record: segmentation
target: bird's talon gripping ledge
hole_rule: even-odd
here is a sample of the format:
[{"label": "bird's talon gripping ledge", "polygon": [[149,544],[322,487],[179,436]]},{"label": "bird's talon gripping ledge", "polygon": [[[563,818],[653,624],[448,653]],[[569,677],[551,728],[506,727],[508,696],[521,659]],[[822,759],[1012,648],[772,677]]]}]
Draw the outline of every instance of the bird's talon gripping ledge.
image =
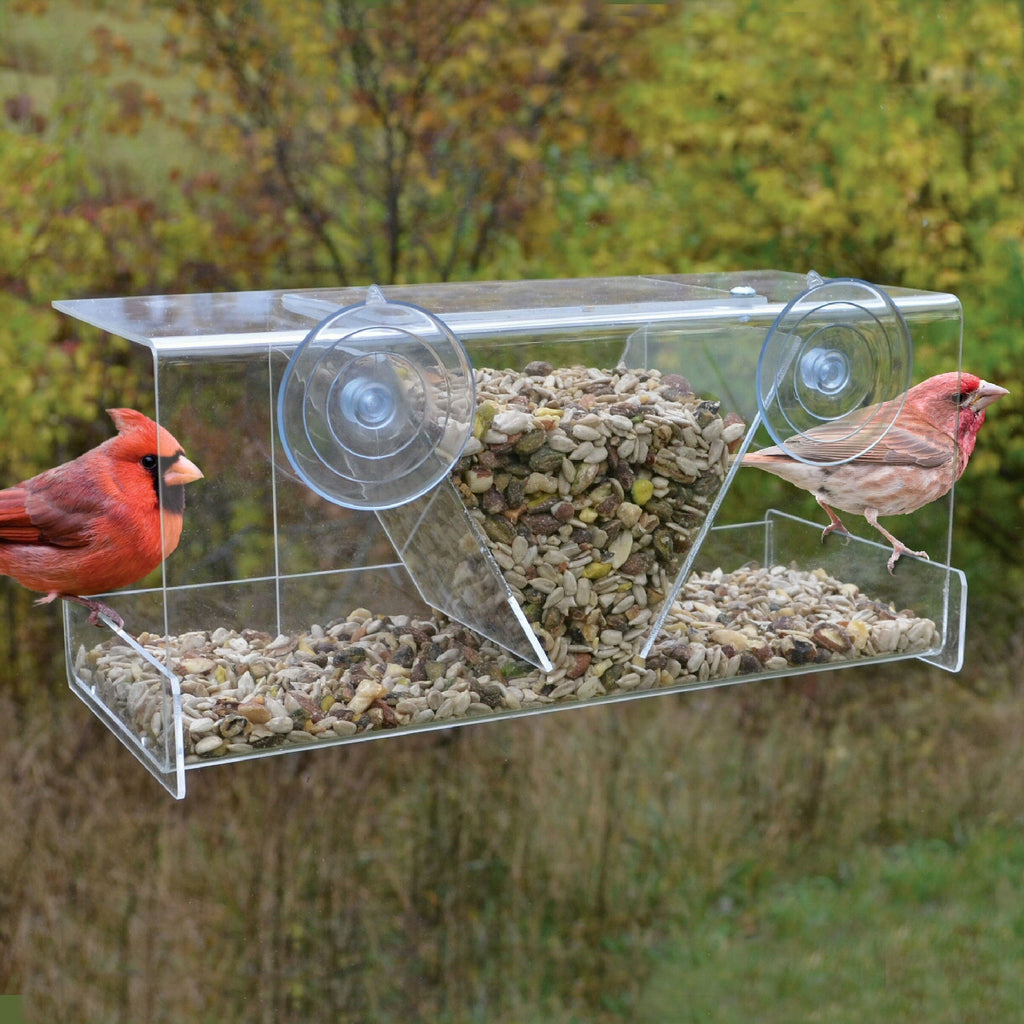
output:
[{"label": "bird's talon gripping ledge", "polygon": [[924,551],[915,551],[902,546],[895,548],[887,563],[889,574],[894,576],[894,568],[896,563],[903,554],[907,554],[930,561],[928,554]]},{"label": "bird's talon gripping ledge", "polygon": [[[100,621],[100,616],[104,615],[121,631],[124,627],[124,620],[114,609],[100,601],[80,597],[76,595],[61,594],[60,597],[64,600],[79,604],[88,609],[90,613],[88,621],[93,626],[102,627],[106,625]],[[47,597],[35,603],[44,603],[52,598]]]}]

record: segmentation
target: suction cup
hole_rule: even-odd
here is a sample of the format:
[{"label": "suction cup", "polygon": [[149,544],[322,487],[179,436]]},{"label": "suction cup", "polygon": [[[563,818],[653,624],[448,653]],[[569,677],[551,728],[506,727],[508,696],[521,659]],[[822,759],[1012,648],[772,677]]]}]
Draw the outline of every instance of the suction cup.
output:
[{"label": "suction cup", "polygon": [[364,301],[331,314],[309,333],[292,356],[284,372],[278,396],[279,431],[288,460],[303,481],[323,497],[345,507],[376,510],[397,507],[425,493],[446,476],[461,453],[471,431],[475,401],[472,366],[460,342],[440,320],[416,306],[388,301],[375,286]]},{"label": "suction cup", "polygon": [[757,398],[761,418],[776,444],[799,462],[837,464],[853,460],[879,442],[896,419],[911,381],[913,348],[909,330],[900,311],[885,291],[856,279],[819,280],[789,303],[777,318],[762,347],[757,374]]}]

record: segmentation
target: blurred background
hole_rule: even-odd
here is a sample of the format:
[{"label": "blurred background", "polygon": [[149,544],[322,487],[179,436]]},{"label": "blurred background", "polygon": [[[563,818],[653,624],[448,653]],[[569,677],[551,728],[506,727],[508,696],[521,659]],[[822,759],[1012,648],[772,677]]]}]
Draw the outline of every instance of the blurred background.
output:
[{"label": "blurred background", "polygon": [[[650,4],[473,0],[6,0],[0,25],[0,487],[72,457],[110,435],[105,406],[152,407],[147,367],[127,345],[53,313],[53,298],[293,287],[776,268],[957,293],[965,307],[964,367],[1011,390],[991,412],[956,494],[954,560],[970,583],[967,664],[957,677],[917,664],[772,681],[190,773],[188,800],[175,804],[67,691],[59,608],[32,608],[32,594],[0,581],[0,993],[23,994],[26,1020],[89,1022],[409,1021],[480,1022],[1024,1020],[1024,690],[1021,679],[1024,352],[1024,4],[820,0],[811,16],[749,1]],[[812,501],[766,476],[752,500],[820,517]],[[915,514],[912,544],[939,550],[948,524]],[[948,369],[951,353],[917,348],[915,379]]]}]

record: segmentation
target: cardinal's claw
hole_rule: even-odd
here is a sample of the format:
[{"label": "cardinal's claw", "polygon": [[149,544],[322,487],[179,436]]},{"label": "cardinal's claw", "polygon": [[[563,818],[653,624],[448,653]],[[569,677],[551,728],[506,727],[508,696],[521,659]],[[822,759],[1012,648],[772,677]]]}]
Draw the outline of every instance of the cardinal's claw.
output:
[{"label": "cardinal's claw", "polygon": [[124,620],[118,613],[108,606],[97,602],[97,606],[90,612],[89,621],[92,625],[99,626],[103,625],[99,620],[99,616],[103,614],[120,630],[124,630]]},{"label": "cardinal's claw", "polygon": [[109,606],[99,601],[68,594],[58,594],[52,593],[36,602],[38,604],[47,603],[58,597],[81,605],[89,609],[89,624],[96,626],[103,625],[99,620],[100,614],[104,615],[119,629],[124,629],[124,620],[116,611]]},{"label": "cardinal's claw", "polygon": [[87,606],[91,607],[89,618],[90,625],[99,626],[103,624],[98,620],[101,614],[106,616],[119,630],[123,630],[124,626],[124,620],[116,611],[109,606],[99,602],[92,602]]}]

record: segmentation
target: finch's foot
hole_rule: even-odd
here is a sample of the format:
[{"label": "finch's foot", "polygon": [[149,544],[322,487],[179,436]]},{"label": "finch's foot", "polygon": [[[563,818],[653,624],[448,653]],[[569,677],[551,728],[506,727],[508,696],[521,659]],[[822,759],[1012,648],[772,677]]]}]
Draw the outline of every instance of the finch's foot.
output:
[{"label": "finch's foot", "polygon": [[894,575],[894,567],[902,554],[909,554],[929,561],[929,557],[925,551],[915,551],[907,547],[899,541],[894,541],[893,552],[887,563],[888,570],[890,575]]},{"label": "finch's foot", "polygon": [[909,554],[927,560],[929,557],[925,551],[914,551],[900,541],[878,523],[877,518],[878,514],[877,510],[869,508],[864,510],[864,515],[869,524],[881,533],[893,546],[893,552],[888,560],[887,565],[890,575],[894,575],[894,567],[902,554]]},{"label": "finch's foot", "polygon": [[823,530],[821,538],[822,544],[831,533],[837,532],[849,536],[849,532],[843,523],[831,508],[819,499],[818,502],[821,507],[829,516],[830,522]]},{"label": "finch's foot", "polygon": [[101,625],[99,617],[102,613],[119,629],[124,629],[124,622],[121,616],[109,606],[99,601],[74,595],[56,592],[51,592],[34,602],[38,605],[48,604],[58,598],[82,605],[90,610],[89,620],[90,624],[97,626]]},{"label": "finch's foot", "polygon": [[821,536],[821,542],[824,543],[827,537],[832,534],[836,533],[847,536],[851,536],[846,527],[837,520],[824,527]]}]

